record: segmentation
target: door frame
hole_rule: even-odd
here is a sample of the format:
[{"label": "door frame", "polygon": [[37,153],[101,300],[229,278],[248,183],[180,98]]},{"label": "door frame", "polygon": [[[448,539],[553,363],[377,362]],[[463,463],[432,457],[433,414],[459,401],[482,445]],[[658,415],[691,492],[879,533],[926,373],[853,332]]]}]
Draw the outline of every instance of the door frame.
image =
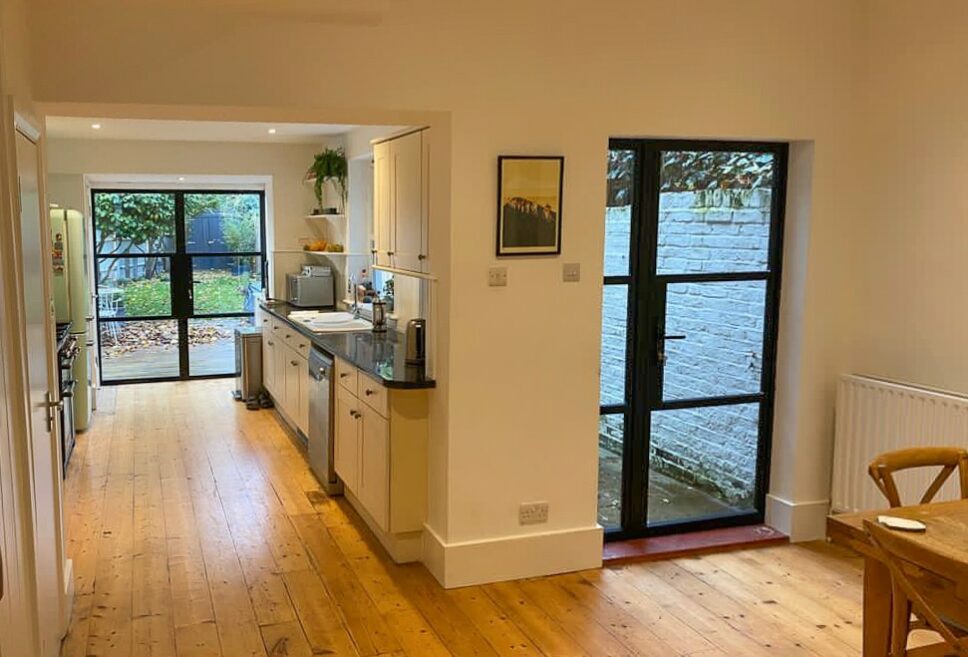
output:
[{"label": "door frame", "polygon": [[[621,526],[604,531],[606,541],[656,536],[762,523],[765,516],[771,454],[774,411],[778,336],[789,144],[777,142],[714,140],[611,138],[608,150],[630,150],[636,152],[632,194],[629,275],[605,275],[602,285],[623,284],[628,286],[626,346],[626,392],[623,404],[600,405],[600,418],[607,414],[622,415],[624,424]],[[657,275],[660,186],[660,152],[677,150],[696,151],[746,151],[774,154],[774,193],[771,199],[771,228],[768,249],[769,267],[763,272],[749,273],[693,274]],[[648,525],[649,455],[652,412],[663,410],[744,403],[760,403],[754,497],[754,510],[725,516],[711,516]],[[662,369],[658,364],[658,346],[665,316],[665,288],[672,283],[744,281],[766,280],[760,393],[749,395],[665,401],[661,398]]]},{"label": "door frame", "polygon": [[[143,257],[147,254],[118,254],[101,256],[97,252],[97,222],[95,196],[99,194],[124,193],[130,194],[149,193],[175,195],[175,246],[172,252],[149,254],[169,258],[171,262],[171,314],[160,316],[120,318],[124,321],[175,321],[178,325],[179,376],[104,380],[100,325],[113,320],[101,318],[99,304],[95,303],[95,341],[100,384],[106,386],[191,380],[229,378],[235,373],[190,375],[190,346],[188,334],[188,322],[193,319],[226,319],[254,317],[255,313],[194,313],[191,264],[194,257],[258,257],[261,261],[261,277],[264,290],[269,287],[269,265],[267,255],[267,189],[248,189],[242,182],[237,189],[224,185],[211,188],[194,185],[171,187],[146,185],[108,186],[89,187],[87,201],[90,206],[90,243],[92,252],[93,290],[96,300],[98,293],[98,263],[101,258],[114,258],[129,259]],[[260,251],[231,253],[189,252],[186,247],[186,229],[184,211],[184,196],[195,194],[257,194],[260,201]]]}]

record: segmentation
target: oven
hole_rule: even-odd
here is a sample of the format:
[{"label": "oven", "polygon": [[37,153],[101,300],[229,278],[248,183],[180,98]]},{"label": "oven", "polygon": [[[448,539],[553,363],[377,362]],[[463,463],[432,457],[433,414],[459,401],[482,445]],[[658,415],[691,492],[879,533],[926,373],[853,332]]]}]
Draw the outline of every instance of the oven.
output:
[{"label": "oven", "polygon": [[64,341],[58,352],[59,369],[59,388],[60,398],[63,403],[60,412],[61,445],[62,449],[62,477],[66,477],[68,463],[74,449],[76,436],[73,405],[73,398],[76,385],[76,381],[73,376],[73,367],[80,350],[76,336],[70,334]]}]

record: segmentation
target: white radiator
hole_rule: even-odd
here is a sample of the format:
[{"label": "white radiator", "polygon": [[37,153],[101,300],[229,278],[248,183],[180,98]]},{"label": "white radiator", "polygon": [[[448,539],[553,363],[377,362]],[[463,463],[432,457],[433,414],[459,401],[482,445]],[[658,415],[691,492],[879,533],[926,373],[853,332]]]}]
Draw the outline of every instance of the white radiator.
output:
[{"label": "white radiator", "polygon": [[[888,504],[866,473],[868,465],[878,454],[899,449],[922,446],[968,446],[968,397],[932,389],[856,375],[844,375],[839,382],[836,406],[835,439],[831,504],[833,512],[850,512],[885,508]],[[936,467],[902,472],[894,475],[904,504],[916,504],[937,473]],[[958,499],[957,476],[956,472],[936,497],[936,501]]]}]

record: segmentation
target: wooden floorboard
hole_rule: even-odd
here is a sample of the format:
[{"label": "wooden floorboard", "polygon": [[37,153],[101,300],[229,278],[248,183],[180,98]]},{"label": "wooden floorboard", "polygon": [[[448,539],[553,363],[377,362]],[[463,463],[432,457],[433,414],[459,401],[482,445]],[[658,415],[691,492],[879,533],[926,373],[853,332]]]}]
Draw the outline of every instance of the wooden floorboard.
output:
[{"label": "wooden floorboard", "polygon": [[65,488],[68,553],[74,561],[76,597],[71,626],[62,648],[64,657],[141,655],[157,657],[271,657],[333,655],[341,657],[524,656],[720,657],[735,656],[849,657],[861,654],[861,563],[852,554],[824,544],[790,545],[645,563],[445,591],[420,564],[393,565],[345,500],[326,497],[309,471],[303,451],[271,410],[248,411],[230,398],[231,381],[199,381],[104,388],[92,429],[79,436]]}]

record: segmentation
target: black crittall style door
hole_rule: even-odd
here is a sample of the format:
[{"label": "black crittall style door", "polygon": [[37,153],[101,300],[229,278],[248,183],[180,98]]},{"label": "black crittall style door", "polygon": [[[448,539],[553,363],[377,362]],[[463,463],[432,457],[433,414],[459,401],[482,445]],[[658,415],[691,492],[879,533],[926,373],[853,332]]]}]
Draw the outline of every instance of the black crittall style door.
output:
[{"label": "black crittall style door", "polygon": [[265,196],[263,191],[228,190],[94,189],[91,194],[100,373],[104,384],[229,376],[235,372],[234,329],[253,323],[256,296],[266,283],[265,258]]},{"label": "black crittall style door", "polygon": [[602,330],[599,517],[609,540],[763,522],[773,410],[787,147],[779,143],[612,139],[609,150]]}]

